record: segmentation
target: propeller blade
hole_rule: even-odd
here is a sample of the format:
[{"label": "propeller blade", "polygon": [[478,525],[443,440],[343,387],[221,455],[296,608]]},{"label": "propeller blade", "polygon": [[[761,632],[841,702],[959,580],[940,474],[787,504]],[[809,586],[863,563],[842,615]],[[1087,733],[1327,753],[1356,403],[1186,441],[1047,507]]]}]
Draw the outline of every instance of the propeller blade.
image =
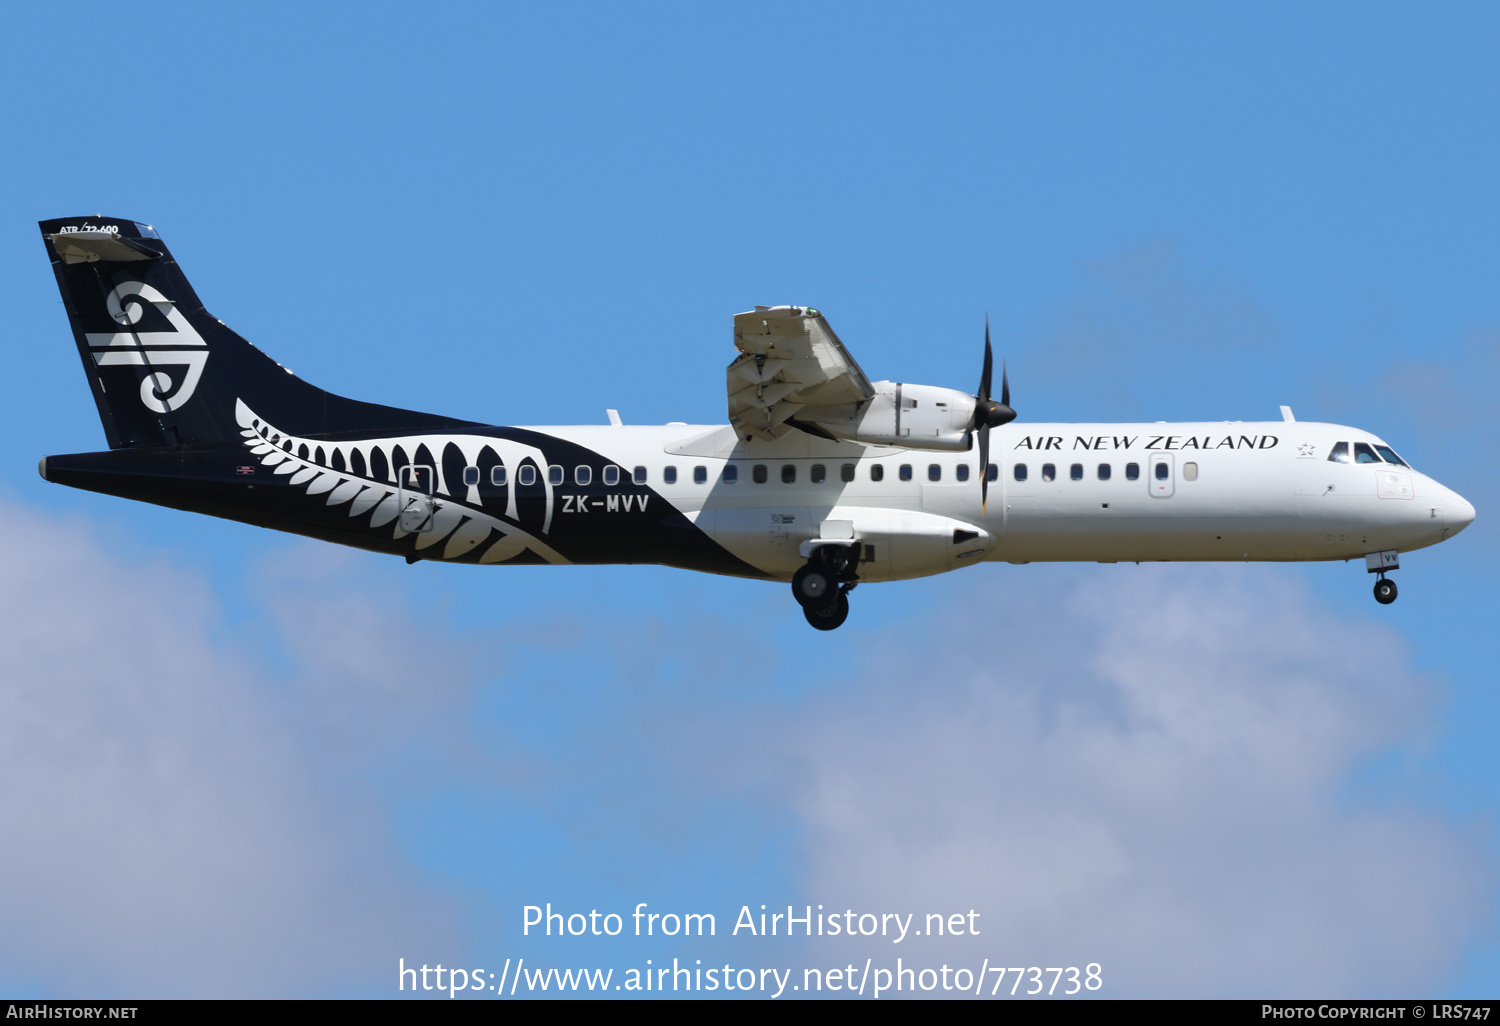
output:
[{"label": "propeller blade", "polygon": [[985,351],[980,385],[977,397],[981,404],[988,402],[991,396],[992,372],[992,349],[990,339],[990,332],[987,315],[986,314],[985,331]]},{"label": "propeller blade", "polygon": [[987,422],[979,428],[979,472],[981,480],[981,517],[984,517],[987,505],[989,454],[989,426]]},{"label": "propeller blade", "polygon": [[989,474],[990,427],[1003,425],[1015,419],[1016,414],[1009,404],[1008,374],[1002,361],[1002,391],[999,403],[991,399],[993,356],[988,318],[986,314],[985,327],[985,352],[979,391],[975,397],[975,404],[971,430],[978,434],[981,490],[981,516],[986,512]]}]

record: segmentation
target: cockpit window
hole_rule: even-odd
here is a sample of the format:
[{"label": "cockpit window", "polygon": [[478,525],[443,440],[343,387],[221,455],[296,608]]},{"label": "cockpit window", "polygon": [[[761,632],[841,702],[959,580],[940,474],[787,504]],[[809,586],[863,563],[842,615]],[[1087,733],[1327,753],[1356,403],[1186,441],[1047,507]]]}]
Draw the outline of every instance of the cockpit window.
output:
[{"label": "cockpit window", "polygon": [[1410,468],[1408,464],[1395,453],[1390,447],[1382,445],[1376,445],[1375,449],[1385,461],[1385,462]]},{"label": "cockpit window", "polygon": [[1333,462],[1350,463],[1349,447],[1349,443],[1342,441],[1333,445],[1329,455],[1328,460]]},{"label": "cockpit window", "polygon": [[1363,464],[1380,463],[1379,459],[1369,445],[1363,442],[1354,444],[1354,462],[1357,464]]}]

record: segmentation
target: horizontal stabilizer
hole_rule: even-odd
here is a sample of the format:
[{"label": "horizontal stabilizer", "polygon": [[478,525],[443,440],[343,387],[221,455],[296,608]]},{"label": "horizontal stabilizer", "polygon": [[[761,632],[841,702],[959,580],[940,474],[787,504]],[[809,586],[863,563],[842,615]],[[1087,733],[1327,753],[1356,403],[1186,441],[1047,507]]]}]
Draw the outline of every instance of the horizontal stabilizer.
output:
[{"label": "horizontal stabilizer", "polygon": [[90,263],[102,260],[112,262],[130,262],[160,259],[162,253],[136,240],[121,235],[117,232],[104,230],[80,230],[59,232],[48,236],[53,249],[67,264]]}]

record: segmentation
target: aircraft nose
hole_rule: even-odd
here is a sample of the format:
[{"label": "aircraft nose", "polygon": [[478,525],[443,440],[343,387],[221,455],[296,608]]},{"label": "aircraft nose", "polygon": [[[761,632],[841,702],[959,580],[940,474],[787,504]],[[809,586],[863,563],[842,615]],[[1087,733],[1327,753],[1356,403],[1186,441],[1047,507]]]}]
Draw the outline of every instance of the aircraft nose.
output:
[{"label": "aircraft nose", "polygon": [[1472,504],[1450,489],[1448,497],[1445,501],[1444,516],[1445,525],[1449,537],[1458,533],[1471,524],[1475,518],[1476,512]]}]

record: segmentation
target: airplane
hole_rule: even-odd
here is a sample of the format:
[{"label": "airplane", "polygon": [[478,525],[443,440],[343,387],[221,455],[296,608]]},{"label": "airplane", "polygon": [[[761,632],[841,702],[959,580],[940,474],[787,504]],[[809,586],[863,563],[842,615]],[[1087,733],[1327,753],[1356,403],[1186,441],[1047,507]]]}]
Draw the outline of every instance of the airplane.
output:
[{"label": "airplane", "polygon": [[1296,420],[1285,405],[1279,422],[1033,423],[1017,422],[1004,367],[999,398],[992,396],[993,359],[988,327],[978,392],[868,378],[818,309],[802,306],[759,306],[733,317],[735,356],[726,371],[728,425],[625,426],[613,409],[608,424],[504,428],[333,396],[298,378],[207,312],[158,233],[145,223],[96,216],[41,221],[40,228],[109,446],[108,451],[44,457],[38,470],[52,482],[419,560],[476,564],[653,564],[788,583],[808,622],[820,631],[838,628],[849,615],[849,594],[860,584],[918,578],[991,562],[1315,561],[1364,559],[1380,604],[1395,601],[1399,555],[1449,539],[1472,522],[1476,511],[1464,498],[1408,465],[1385,441],[1358,428]]}]

